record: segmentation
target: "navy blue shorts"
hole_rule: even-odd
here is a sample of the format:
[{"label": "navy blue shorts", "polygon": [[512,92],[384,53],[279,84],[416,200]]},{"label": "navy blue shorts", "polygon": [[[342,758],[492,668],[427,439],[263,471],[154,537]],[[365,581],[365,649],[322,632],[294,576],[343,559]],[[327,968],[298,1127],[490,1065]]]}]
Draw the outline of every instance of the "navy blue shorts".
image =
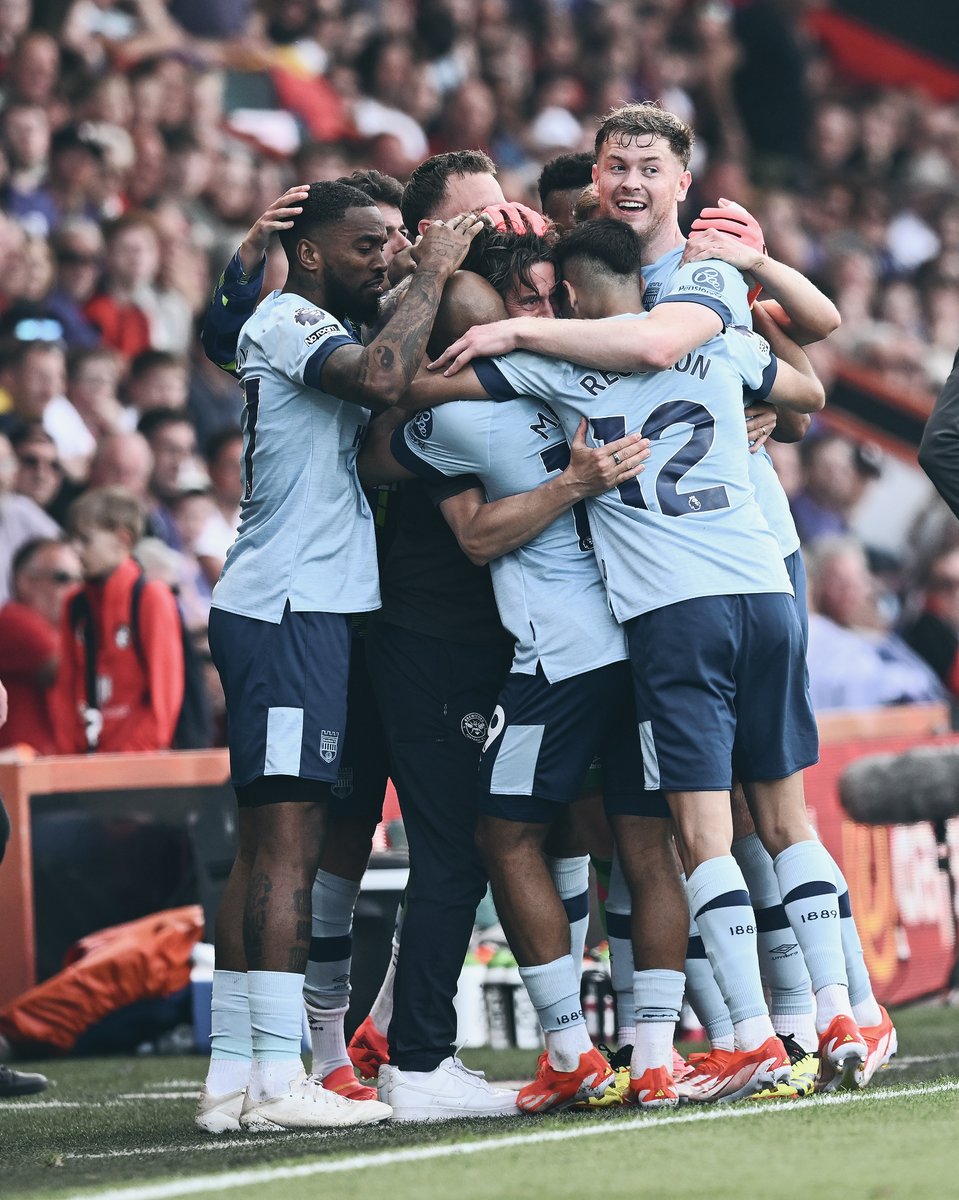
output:
[{"label": "navy blue shorts", "polygon": [[807,576],[801,549],[797,550],[783,560],[794,590],[796,606],[802,632],[804,648],[808,645],[808,615]]},{"label": "navy blue shorts", "polygon": [[639,729],[648,787],[660,787],[666,792],[730,790],[733,775],[744,782],[782,779],[818,761],[818,732],[806,684],[805,649],[796,603],[787,593],[695,598],[635,617],[625,625],[634,678]]},{"label": "navy blue shorts", "polygon": [[511,674],[499,697],[480,762],[479,804],[481,812],[504,819],[541,824],[551,823],[559,814],[558,806],[576,801],[595,755],[602,756],[604,797],[609,811],[669,817],[662,794],[645,792],[629,665],[623,661],[550,684],[539,667],[535,675]]},{"label": "navy blue shorts", "polygon": [[388,748],[377,701],[367,664],[367,646],[365,632],[354,629],[351,646],[348,689],[348,710],[345,739],[336,780],[324,788],[324,795],[330,807],[340,816],[368,817],[376,824],[381,818],[389,771]]},{"label": "navy blue shorts", "polygon": [[336,783],[345,739],[351,634],[349,615],[286,611],[278,624],[212,608],[208,632],[211,655],[220,676],[226,700],[231,771],[234,786],[241,787],[260,777],[278,775]]}]

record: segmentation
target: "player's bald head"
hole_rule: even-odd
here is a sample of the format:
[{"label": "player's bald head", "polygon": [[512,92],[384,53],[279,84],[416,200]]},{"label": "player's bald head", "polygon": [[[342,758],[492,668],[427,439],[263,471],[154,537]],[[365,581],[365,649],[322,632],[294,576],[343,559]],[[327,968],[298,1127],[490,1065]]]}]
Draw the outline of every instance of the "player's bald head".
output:
[{"label": "player's bald head", "polygon": [[490,323],[507,318],[507,314],[502,298],[488,282],[472,272],[462,270],[455,273],[446,284],[428,346],[429,358],[434,358],[466,332],[471,326]]}]

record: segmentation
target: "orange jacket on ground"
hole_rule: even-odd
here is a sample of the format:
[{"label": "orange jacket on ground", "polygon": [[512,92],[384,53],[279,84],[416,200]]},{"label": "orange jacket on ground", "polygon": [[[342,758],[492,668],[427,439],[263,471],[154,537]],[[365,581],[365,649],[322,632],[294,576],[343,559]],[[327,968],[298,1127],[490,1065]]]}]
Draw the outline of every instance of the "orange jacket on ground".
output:
[{"label": "orange jacket on ground", "polygon": [[78,942],[68,954],[65,970],[22,994],[0,1011],[0,1033],[17,1047],[36,1043],[69,1052],[81,1034],[109,1014],[135,1002],[169,996],[190,984],[191,951],[204,932],[203,910],[193,905],[163,912],[97,932]]},{"label": "orange jacket on ground", "polygon": [[[98,693],[102,727],[96,749],[101,752],[141,751],[167,749],[171,744],[184,696],[183,644],[180,620],[173,594],[166,584],[154,580],[144,585],[140,599],[136,639],[131,628],[133,587],[141,572],[138,564],[131,559],[121,564],[103,583],[87,583],[84,588],[94,620]],[[51,710],[59,754],[82,753],[88,750],[84,712],[87,708],[86,645],[83,629],[71,627],[71,600],[67,601],[63,620],[61,664],[51,696]]]}]

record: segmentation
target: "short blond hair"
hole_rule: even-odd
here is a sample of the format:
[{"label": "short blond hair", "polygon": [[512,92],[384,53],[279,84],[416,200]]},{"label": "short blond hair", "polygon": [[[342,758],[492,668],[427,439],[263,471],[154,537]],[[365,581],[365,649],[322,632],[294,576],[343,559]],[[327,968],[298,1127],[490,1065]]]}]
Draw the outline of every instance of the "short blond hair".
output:
[{"label": "short blond hair", "polygon": [[614,137],[626,145],[638,137],[662,137],[669,145],[671,150],[682,163],[684,170],[688,168],[694,140],[692,128],[677,115],[667,110],[658,102],[630,103],[611,110],[602,121],[596,134],[595,149],[597,157],[603,145]]},{"label": "short blond hair", "polygon": [[114,532],[125,531],[129,533],[134,544],[143,536],[146,524],[146,512],[140,500],[129,490],[118,486],[107,486],[92,489],[82,494],[70,505],[67,522],[70,533],[75,534],[87,528],[102,529]]}]

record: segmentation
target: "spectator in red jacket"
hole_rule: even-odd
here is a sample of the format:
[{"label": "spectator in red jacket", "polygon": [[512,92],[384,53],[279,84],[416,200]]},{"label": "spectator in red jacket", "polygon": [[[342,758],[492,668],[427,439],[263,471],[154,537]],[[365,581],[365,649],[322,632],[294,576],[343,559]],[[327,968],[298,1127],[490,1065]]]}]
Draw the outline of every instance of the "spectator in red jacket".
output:
[{"label": "spectator in red jacket", "polygon": [[64,541],[48,538],[36,538],[26,543],[15,555],[12,567],[12,600],[0,608],[0,669],[9,693],[9,721],[0,731],[0,747],[25,743],[41,754],[55,754],[56,744],[49,707],[50,690],[56,677],[60,651],[59,630],[66,596],[81,580],[80,564],[74,549]]},{"label": "spectator in red jacket", "polygon": [[[184,677],[181,624],[171,588],[159,581],[143,582],[141,569],[132,552],[144,529],[145,513],[139,501],[124,489],[110,487],[88,491],[71,505],[68,522],[81,562],[85,585],[68,600],[62,626],[62,663],[51,700],[59,753],[156,750],[170,748],[183,699]],[[87,668],[93,654],[93,671]]]}]

